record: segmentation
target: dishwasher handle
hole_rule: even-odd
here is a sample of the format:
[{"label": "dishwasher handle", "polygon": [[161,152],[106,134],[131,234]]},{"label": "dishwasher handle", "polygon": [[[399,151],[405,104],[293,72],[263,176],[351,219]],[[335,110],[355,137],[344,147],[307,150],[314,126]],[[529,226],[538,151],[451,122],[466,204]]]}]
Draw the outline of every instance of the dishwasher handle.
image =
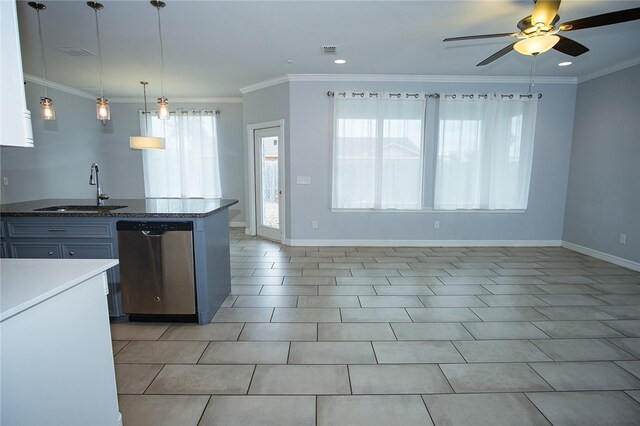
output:
[{"label": "dishwasher handle", "polygon": [[142,230],[141,233],[146,236],[149,237],[160,237],[167,231],[158,231],[146,230]]}]

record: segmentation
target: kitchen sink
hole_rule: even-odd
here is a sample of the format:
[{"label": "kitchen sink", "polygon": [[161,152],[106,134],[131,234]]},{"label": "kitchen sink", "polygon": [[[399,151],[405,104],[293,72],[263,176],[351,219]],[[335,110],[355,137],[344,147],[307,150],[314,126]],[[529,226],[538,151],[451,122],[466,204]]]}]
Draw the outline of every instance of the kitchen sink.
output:
[{"label": "kitchen sink", "polygon": [[36,209],[33,211],[56,212],[75,211],[98,212],[107,212],[113,210],[121,209],[127,207],[123,205],[107,205],[103,206],[93,205],[61,205],[59,206],[53,206]]}]

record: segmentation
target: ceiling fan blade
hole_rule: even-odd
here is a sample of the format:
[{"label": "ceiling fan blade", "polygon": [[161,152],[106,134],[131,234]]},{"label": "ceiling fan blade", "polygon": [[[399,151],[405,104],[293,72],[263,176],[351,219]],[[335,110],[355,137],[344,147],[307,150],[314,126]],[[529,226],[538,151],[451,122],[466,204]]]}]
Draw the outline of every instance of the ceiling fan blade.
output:
[{"label": "ceiling fan blade", "polygon": [[476,35],[446,38],[442,41],[444,42],[455,41],[470,40],[477,39],[494,38],[505,37],[515,36],[515,34],[513,33],[495,33],[497,34],[492,34]]},{"label": "ceiling fan blade", "polygon": [[557,14],[561,1],[559,0],[537,0],[534,7],[531,17],[531,23],[534,25],[538,23],[544,23],[544,25],[551,25]]},{"label": "ceiling fan blade", "polygon": [[558,36],[560,39],[556,45],[554,45],[553,49],[565,54],[575,57],[579,56],[589,51],[587,47],[575,41],[563,36],[559,35]]},{"label": "ceiling fan blade", "polygon": [[569,31],[590,28],[609,25],[631,21],[640,19],[640,7],[630,9],[607,13],[565,22],[558,27],[563,31]]},{"label": "ceiling fan blade", "polygon": [[476,65],[477,66],[483,66],[488,64],[505,55],[511,51],[513,50],[513,46],[514,46],[516,42],[513,42],[513,43],[507,46],[499,51],[495,53]]}]

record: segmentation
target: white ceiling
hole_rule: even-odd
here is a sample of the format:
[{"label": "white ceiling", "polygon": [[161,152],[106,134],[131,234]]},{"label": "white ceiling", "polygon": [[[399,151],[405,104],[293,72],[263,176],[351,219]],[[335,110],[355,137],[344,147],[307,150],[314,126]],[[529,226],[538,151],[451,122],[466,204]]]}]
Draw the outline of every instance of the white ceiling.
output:
[{"label": "white ceiling", "polygon": [[[513,41],[506,38],[448,43],[441,42],[444,37],[516,31],[516,22],[531,13],[533,1],[450,1],[305,1],[213,1],[167,0],[167,6],[161,11],[165,57],[165,97],[231,97],[240,95],[240,88],[288,74],[383,74],[406,75],[529,76],[531,58],[512,52],[484,68],[474,65]],[[159,96],[159,48],[156,10],[146,1],[110,1],[99,14],[104,65],[105,97],[141,97],[140,80],[148,80],[150,97]],[[98,56],[74,57],[57,50],[62,47],[82,48],[96,54],[97,48],[93,10],[82,1],[43,0],[47,7],[41,14],[46,49],[47,77],[51,81],[94,94],[98,92]],[[640,20],[616,25],[570,32],[565,35],[589,47],[591,51],[574,59],[555,51],[544,53],[536,61],[537,76],[584,77],[640,61]],[[42,76],[36,14],[25,1],[19,0],[18,9],[25,74]],[[560,9],[561,22],[616,10],[640,7],[640,1],[580,1],[564,0]],[[321,45],[337,45],[337,55],[322,54]],[[335,58],[346,58],[347,64],[339,66],[332,63]],[[562,60],[572,60],[574,64],[568,67],[557,67]]]}]

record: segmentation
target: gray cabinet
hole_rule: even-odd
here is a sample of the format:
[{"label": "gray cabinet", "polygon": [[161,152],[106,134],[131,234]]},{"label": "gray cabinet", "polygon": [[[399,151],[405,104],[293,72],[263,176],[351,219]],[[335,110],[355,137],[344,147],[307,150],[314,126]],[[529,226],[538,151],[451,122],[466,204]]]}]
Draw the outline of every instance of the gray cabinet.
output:
[{"label": "gray cabinet", "polygon": [[[109,219],[71,217],[67,218],[17,217],[4,219],[0,229],[5,229],[3,245],[7,246],[4,256],[14,258],[57,258],[80,259],[110,259],[117,258],[117,243],[115,239],[114,222]],[[119,288],[119,276],[118,267],[107,270],[109,289],[108,302],[110,316],[121,316]]]}]

